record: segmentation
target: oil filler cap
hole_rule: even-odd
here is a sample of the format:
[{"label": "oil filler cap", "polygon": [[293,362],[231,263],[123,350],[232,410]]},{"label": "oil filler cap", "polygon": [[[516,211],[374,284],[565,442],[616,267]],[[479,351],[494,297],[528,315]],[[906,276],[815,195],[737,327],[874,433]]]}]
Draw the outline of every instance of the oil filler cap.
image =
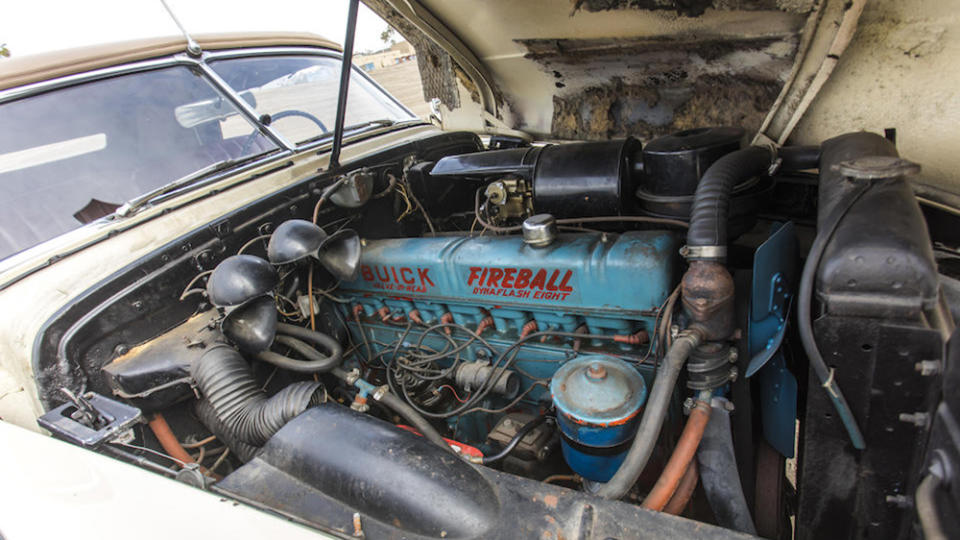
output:
[{"label": "oil filler cap", "polygon": [[533,247],[539,248],[548,246],[556,239],[557,233],[557,227],[556,220],[552,214],[537,214],[526,219],[522,225],[522,233],[524,242]]}]

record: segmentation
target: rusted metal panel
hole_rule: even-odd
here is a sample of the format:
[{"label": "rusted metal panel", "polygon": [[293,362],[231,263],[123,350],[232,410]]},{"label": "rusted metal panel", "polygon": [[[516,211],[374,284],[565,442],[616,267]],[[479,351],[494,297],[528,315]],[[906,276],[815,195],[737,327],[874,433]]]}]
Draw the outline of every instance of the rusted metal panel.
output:
[{"label": "rusted metal panel", "polygon": [[567,139],[603,139],[631,135],[646,139],[680,130],[706,125],[737,125],[752,131],[758,129],[781,89],[783,79],[789,73],[799,37],[793,33],[737,38],[725,36],[675,36],[652,38],[564,39],[517,40],[527,51],[525,58],[535,61],[555,78],[551,132],[555,137]]}]

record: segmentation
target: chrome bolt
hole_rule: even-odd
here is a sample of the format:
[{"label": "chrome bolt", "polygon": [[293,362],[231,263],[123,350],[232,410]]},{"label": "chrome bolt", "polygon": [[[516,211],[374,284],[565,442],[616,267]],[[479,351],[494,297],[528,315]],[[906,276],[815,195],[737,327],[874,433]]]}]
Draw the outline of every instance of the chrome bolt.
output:
[{"label": "chrome bolt", "polygon": [[929,414],[925,412],[917,412],[913,413],[900,413],[898,419],[903,422],[912,424],[919,427],[927,427],[929,420]]},{"label": "chrome bolt", "polygon": [[937,360],[924,360],[915,364],[915,370],[920,372],[921,376],[928,376],[935,375],[941,372],[941,362]]},{"label": "chrome bolt", "polygon": [[906,508],[911,506],[911,501],[910,497],[900,494],[896,495],[887,495],[884,500],[889,504],[895,506],[899,508]]},{"label": "chrome bolt", "polygon": [[588,378],[595,380],[600,380],[606,378],[607,372],[604,366],[599,363],[592,363],[587,369],[587,374]]}]

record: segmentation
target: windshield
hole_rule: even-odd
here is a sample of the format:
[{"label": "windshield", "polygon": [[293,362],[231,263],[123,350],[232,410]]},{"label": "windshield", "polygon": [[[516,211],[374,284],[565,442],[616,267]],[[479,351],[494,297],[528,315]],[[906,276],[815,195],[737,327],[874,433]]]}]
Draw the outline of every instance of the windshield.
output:
[{"label": "windshield", "polygon": [[[0,259],[69,231],[113,212],[120,204],[191,173],[227,159],[239,159],[272,150],[277,147],[253,128],[224,97],[199,75],[184,65],[119,76],[64,88],[0,104]],[[183,106],[203,104],[207,117],[186,122]]]},{"label": "windshield", "polygon": [[[329,57],[299,56],[284,56],[279,55],[218,60],[210,62],[210,66],[236,91],[248,97],[259,115],[269,115],[272,126],[290,142],[300,143],[332,132],[336,113],[341,60]],[[397,122],[416,118],[355,70],[351,74],[345,121],[346,127],[381,120]]]}]

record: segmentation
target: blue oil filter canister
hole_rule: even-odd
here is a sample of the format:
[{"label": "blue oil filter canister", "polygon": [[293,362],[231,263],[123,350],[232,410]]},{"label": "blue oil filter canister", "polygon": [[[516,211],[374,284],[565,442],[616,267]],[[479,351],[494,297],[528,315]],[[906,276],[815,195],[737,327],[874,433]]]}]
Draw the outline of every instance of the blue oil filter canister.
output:
[{"label": "blue oil filter canister", "polygon": [[561,431],[563,456],[571,469],[584,478],[599,482],[609,481],[623,461],[635,435],[639,422],[640,413],[647,397],[646,383],[636,369],[626,362],[615,358],[591,355],[577,358],[565,364],[554,374],[550,385],[552,398],[557,410],[557,421]]}]

